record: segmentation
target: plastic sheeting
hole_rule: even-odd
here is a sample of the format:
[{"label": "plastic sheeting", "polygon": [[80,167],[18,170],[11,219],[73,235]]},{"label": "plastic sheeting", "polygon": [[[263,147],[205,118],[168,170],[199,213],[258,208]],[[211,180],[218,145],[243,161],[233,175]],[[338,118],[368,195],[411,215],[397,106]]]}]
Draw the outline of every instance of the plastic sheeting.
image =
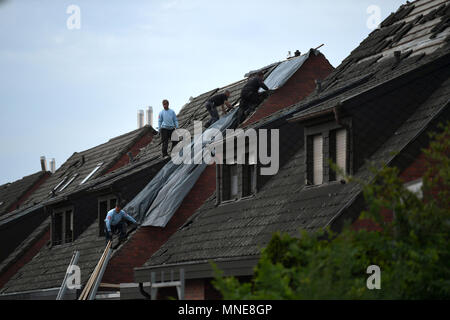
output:
[{"label": "plastic sheeting", "polygon": [[[170,160],[135,198],[126,205],[124,209],[128,214],[132,216],[144,226],[153,226],[164,227],[169,221],[203,172],[207,165],[203,162],[200,164],[175,164]],[[196,137],[190,146],[194,161],[196,163],[195,159],[202,159],[205,145],[211,142],[208,138],[208,134],[209,128],[201,135]],[[226,129],[233,126],[237,117],[237,107],[233,111],[222,117],[210,127],[220,130],[223,134]],[[202,143],[202,148],[195,154],[194,143]]]},{"label": "plastic sheeting", "polygon": [[[309,52],[305,54],[297,57],[292,58],[281,63],[274,69],[264,81],[268,88],[272,90],[278,89],[283,86],[286,82],[303,64],[309,57],[311,51],[307,51]],[[259,89],[261,93],[264,89]]]}]

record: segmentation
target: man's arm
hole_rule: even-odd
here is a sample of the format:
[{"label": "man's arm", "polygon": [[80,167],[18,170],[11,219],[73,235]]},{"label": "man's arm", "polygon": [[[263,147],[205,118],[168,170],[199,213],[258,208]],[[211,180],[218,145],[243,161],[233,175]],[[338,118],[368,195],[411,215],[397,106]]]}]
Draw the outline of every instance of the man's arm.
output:
[{"label": "man's arm", "polygon": [[229,110],[233,108],[231,104],[227,101],[225,101],[226,106],[227,104],[228,110]]},{"label": "man's arm", "polygon": [[129,215],[125,213],[124,212],[124,217],[129,221],[135,224],[137,224],[136,220],[132,217]]},{"label": "man's arm", "polygon": [[260,83],[260,87],[267,91],[268,90],[270,89],[265,85],[265,84],[263,80],[261,80]]},{"label": "man's arm", "polygon": [[109,214],[107,215],[105,221],[106,219],[105,225],[106,223],[106,228],[108,232],[111,232],[111,225],[110,227],[111,215]]},{"label": "man's arm", "polygon": [[158,126],[159,130],[161,130],[161,126],[163,121],[162,118],[162,114],[160,111],[158,118]]}]

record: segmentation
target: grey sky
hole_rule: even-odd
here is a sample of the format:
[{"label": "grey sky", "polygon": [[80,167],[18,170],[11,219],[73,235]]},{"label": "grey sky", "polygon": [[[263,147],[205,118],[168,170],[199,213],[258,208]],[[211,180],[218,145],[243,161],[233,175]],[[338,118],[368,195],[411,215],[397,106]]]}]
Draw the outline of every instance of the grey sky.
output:
[{"label": "grey sky", "polygon": [[[150,105],[154,108],[155,119],[161,108],[161,100],[166,98],[177,113],[190,97],[241,79],[246,72],[286,58],[288,51],[306,51],[323,43],[321,50],[335,68],[371,31],[366,24],[370,15],[366,9],[372,4],[380,7],[382,20],[406,1],[355,1],[290,1],[286,0],[266,1],[161,0],[157,1],[97,1],[93,0],[49,1],[0,0],[0,184],[13,181],[40,170],[39,157],[56,158],[57,168],[75,151],[82,151],[136,128],[136,111]],[[81,29],[69,30],[65,24],[70,15],[65,12],[72,3],[81,9]]]}]

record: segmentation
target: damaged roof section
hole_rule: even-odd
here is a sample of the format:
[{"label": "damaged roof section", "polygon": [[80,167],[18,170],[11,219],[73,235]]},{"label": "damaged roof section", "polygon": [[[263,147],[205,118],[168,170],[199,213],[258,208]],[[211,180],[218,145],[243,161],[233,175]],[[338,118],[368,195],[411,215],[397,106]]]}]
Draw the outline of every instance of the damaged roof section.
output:
[{"label": "damaged roof section", "polygon": [[[356,150],[361,154],[367,152],[366,162],[360,166],[355,166],[354,176],[365,181],[371,180],[370,162],[374,162],[403,167],[411,160],[411,155],[419,153],[427,136],[427,130],[432,130],[440,120],[449,119],[450,84],[449,75],[449,2],[440,0],[420,0],[403,6],[381,24],[380,29],[373,32],[322,83],[313,94],[289,108],[279,111],[246,127],[268,128],[273,125],[289,128],[296,123],[285,120],[314,119],[331,113],[335,107],[344,104],[344,112],[347,102],[352,101],[351,107],[360,113],[351,120],[361,128],[375,129],[384,125],[389,134],[376,142],[376,150]],[[330,183],[312,187],[305,184],[306,168],[306,152],[302,137],[298,138],[294,129],[291,134],[285,133],[282,145],[290,145],[296,151],[273,177],[250,199],[217,206],[213,195],[148,261],[143,268],[136,268],[136,278],[145,277],[148,270],[161,270],[204,263],[212,259],[219,261],[235,261],[257,256],[276,230],[297,235],[299,229],[311,231],[330,226],[341,226],[345,218],[355,219],[360,211],[361,186],[355,183]],[[385,118],[384,122],[377,121],[382,114]],[[201,278],[199,273],[191,276]]]},{"label": "damaged roof section", "polygon": [[44,178],[50,176],[50,172],[41,171],[25,177],[21,179],[11,183],[7,183],[0,186],[0,216],[10,211],[15,209],[15,204],[25,197],[28,192],[35,187],[37,183],[41,181]]},{"label": "damaged roof section", "polygon": [[51,176],[23,205],[24,207],[34,205],[44,201],[54,201],[83,187],[88,186],[88,182],[104,174],[124,155],[125,155],[134,144],[145,135],[150,134],[155,130],[146,125],[145,127],[130,132],[114,138],[103,144],[81,152],[76,152]]},{"label": "damaged roof section", "polygon": [[[419,0],[402,6],[381,23],[379,29],[375,30],[355,49],[351,53],[328,77],[321,82],[316,91],[300,102],[290,107],[273,114],[258,121],[261,126],[280,117],[304,116],[333,108],[347,99],[354,97],[383,84],[403,77],[409,73],[414,72],[440,58],[445,60],[450,42],[450,30],[449,26],[450,12],[450,2],[443,0]],[[407,31],[401,29],[407,24],[412,27]]]}]

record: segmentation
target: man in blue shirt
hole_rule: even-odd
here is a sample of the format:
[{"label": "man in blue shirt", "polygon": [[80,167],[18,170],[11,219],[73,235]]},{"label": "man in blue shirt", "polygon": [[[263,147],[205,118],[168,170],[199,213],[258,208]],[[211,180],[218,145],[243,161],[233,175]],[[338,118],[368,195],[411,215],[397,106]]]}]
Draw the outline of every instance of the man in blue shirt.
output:
[{"label": "man in blue shirt", "polygon": [[[161,135],[162,145],[162,156],[167,157],[168,155],[167,150],[168,146],[168,142],[174,130],[178,128],[178,121],[175,112],[171,109],[169,109],[169,103],[166,99],[162,101],[164,110],[159,113],[158,121],[159,127],[159,131]],[[172,150],[178,141],[172,141]]]},{"label": "man in blue shirt", "polygon": [[126,239],[127,225],[126,219],[132,223],[138,225],[135,219],[127,214],[122,209],[125,205],[125,201],[117,202],[116,207],[108,212],[106,216],[105,222],[105,226],[106,242],[112,239],[112,234],[115,233],[120,232],[119,238],[119,242],[123,242]]}]

